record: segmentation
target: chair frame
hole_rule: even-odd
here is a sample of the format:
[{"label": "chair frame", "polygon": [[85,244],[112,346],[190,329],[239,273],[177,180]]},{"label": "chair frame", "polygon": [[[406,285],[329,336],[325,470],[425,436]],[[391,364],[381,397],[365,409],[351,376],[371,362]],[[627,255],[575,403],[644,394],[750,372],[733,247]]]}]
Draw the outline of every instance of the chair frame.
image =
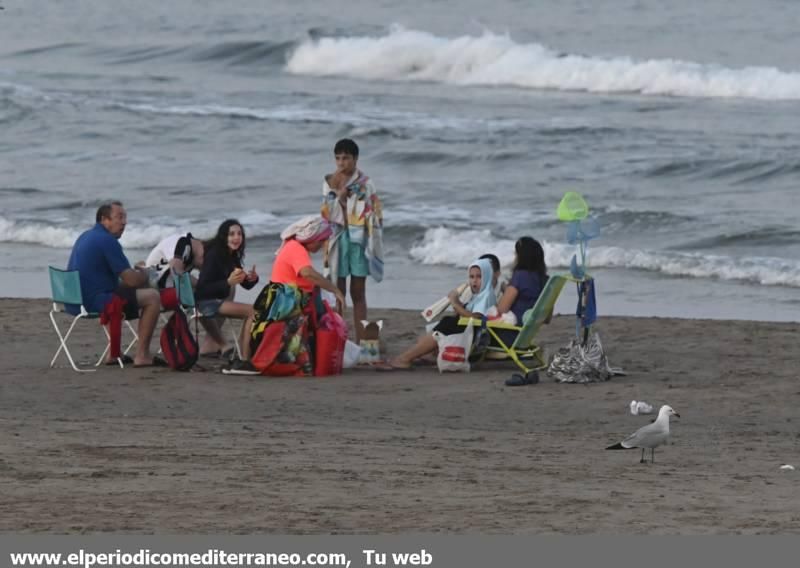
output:
[{"label": "chair frame", "polygon": [[[577,281],[573,277],[566,275],[551,275],[541,293],[534,306],[523,315],[523,326],[512,325],[498,320],[487,320],[487,331],[497,344],[488,346],[486,352],[501,353],[509,357],[525,373],[545,369],[548,365],[541,347],[534,342],[537,335],[543,324],[549,321],[556,303],[567,281]],[[509,345],[502,340],[498,332],[504,330],[517,332],[514,341]],[[458,325],[466,325],[479,326],[481,321],[467,317],[461,317],[458,321]],[[524,364],[523,359],[534,360],[535,366],[530,367]]]},{"label": "chair frame", "polygon": [[[176,274],[178,290],[178,297],[180,306],[187,314],[189,322],[198,319],[204,319],[197,308],[193,290],[191,284],[191,278],[189,272],[185,272],[181,274]],[[241,351],[238,339],[238,335],[231,326],[230,332],[235,348],[237,354],[241,359]],[[160,315],[161,324],[165,326],[168,320],[163,310]]]},{"label": "chair frame", "polygon": [[[73,273],[79,278],[77,270],[69,271],[56,268],[51,266],[49,270],[51,281],[51,295],[53,300],[49,316],[60,342],[59,346],[50,362],[50,368],[54,367],[59,356],[63,350],[73,370],[80,373],[87,372],[95,372],[97,368],[87,369],[78,367],[67,345],[72,332],[81,319],[92,320],[99,319],[100,314],[87,311],[83,304],[82,295],[78,284],[76,291],[77,297],[68,299],[80,300],[79,302],[63,301],[68,298],[58,298],[54,285],[54,272],[63,273]],[[65,334],[59,327],[55,316],[59,312],[73,318]],[[110,348],[110,335],[106,327],[101,325],[106,337],[106,347],[93,367],[97,367],[102,364]],[[138,340],[138,336],[134,328],[128,320],[123,319],[131,333],[133,338],[123,353],[127,354]],[[76,315],[69,314],[65,309],[65,303],[75,303],[80,305],[80,312]],[[121,368],[125,368],[121,357],[117,357],[117,362]]]}]

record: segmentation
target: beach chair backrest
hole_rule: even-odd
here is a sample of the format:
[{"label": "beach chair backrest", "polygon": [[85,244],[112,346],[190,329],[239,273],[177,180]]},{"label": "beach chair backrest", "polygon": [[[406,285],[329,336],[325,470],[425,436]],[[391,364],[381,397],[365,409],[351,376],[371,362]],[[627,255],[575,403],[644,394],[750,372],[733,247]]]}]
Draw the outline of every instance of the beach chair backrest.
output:
[{"label": "beach chair backrest", "polygon": [[188,308],[195,308],[195,300],[190,275],[187,271],[174,277],[177,295],[182,306]]},{"label": "beach chair backrest", "polygon": [[53,302],[61,304],[71,304],[82,305],[82,298],[79,275],[78,271],[68,271],[55,268],[51,266],[48,267],[51,287],[51,294]]},{"label": "beach chair backrest", "polygon": [[533,341],[540,328],[552,312],[556,302],[564,286],[567,281],[566,277],[559,275],[551,275],[548,279],[535,305],[523,314],[523,325],[512,347],[521,349],[529,346]]}]

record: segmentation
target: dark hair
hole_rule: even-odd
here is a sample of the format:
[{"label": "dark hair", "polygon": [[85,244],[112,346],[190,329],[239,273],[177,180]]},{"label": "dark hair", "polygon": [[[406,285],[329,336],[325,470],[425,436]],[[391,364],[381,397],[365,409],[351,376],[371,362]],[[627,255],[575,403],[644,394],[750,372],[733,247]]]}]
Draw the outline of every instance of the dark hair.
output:
[{"label": "dark hair", "polygon": [[500,262],[497,256],[491,253],[487,253],[479,257],[479,259],[488,259],[492,266],[493,272],[499,272],[501,268]]},{"label": "dark hair", "polygon": [[348,154],[353,156],[354,158],[358,158],[359,154],[359,148],[357,144],[351,139],[345,138],[346,139],[341,139],[335,144],[334,151],[334,155],[343,154]]},{"label": "dark hair", "polygon": [[[205,251],[219,246],[220,250],[228,252],[237,263],[241,264],[244,258],[245,253],[246,237],[243,225],[236,219],[226,219],[219,227],[215,236],[204,242]],[[242,243],[238,250],[233,252],[229,252],[227,244],[229,231],[231,227],[237,225],[241,228],[242,236]]]},{"label": "dark hair", "polygon": [[543,281],[547,275],[547,268],[545,263],[544,250],[539,242],[529,236],[522,236],[515,244],[516,262],[513,270],[526,270],[538,273]]},{"label": "dark hair", "polygon": [[113,201],[102,204],[97,210],[96,215],[96,223],[100,223],[103,218],[110,218],[113,210],[113,206],[123,207],[123,204],[119,201]]}]

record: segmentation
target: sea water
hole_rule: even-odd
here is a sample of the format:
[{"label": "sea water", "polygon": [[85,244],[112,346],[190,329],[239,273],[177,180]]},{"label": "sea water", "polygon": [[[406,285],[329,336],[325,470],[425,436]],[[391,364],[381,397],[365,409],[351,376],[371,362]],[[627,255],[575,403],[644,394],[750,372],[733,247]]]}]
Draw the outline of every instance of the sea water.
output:
[{"label": "sea water", "polygon": [[[298,217],[319,211],[323,175],[333,170],[332,146],[340,137],[353,137],[362,149],[359,165],[374,180],[385,206],[386,279],[367,283],[370,306],[422,309],[464,279],[469,261],[491,251],[510,267],[516,238],[529,234],[543,243],[550,272],[565,272],[575,251],[554,212],[565,191],[580,191],[601,226],[601,235],[588,245],[588,268],[597,280],[599,315],[618,314],[800,321],[800,230],[797,219],[800,183],[800,64],[797,59],[800,5],[790,1],[540,1],[258,1],[216,2],[181,0],[135,2],[4,0],[0,27],[0,296],[48,297],[47,265],[65,266],[74,238],[93,224],[96,207],[108,199],[122,199],[130,220],[121,241],[131,262],[141,260],[164,235],[186,231],[209,238],[224,218],[239,218],[247,233],[246,261],[267,281],[280,230]],[[558,304],[561,312],[573,311],[576,297],[568,288]]]}]

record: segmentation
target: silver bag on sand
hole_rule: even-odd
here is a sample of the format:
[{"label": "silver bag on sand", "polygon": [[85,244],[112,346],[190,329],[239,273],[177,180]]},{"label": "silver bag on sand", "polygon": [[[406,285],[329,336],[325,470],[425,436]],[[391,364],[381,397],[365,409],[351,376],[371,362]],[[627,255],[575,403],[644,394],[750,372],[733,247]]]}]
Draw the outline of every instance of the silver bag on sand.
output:
[{"label": "silver bag on sand", "polygon": [[598,333],[590,333],[585,346],[581,344],[578,338],[573,338],[568,345],[559,349],[553,356],[546,372],[551,377],[558,383],[578,383],[603,382],[608,380],[615,374],[624,374],[621,369],[610,368],[599,337]]}]

